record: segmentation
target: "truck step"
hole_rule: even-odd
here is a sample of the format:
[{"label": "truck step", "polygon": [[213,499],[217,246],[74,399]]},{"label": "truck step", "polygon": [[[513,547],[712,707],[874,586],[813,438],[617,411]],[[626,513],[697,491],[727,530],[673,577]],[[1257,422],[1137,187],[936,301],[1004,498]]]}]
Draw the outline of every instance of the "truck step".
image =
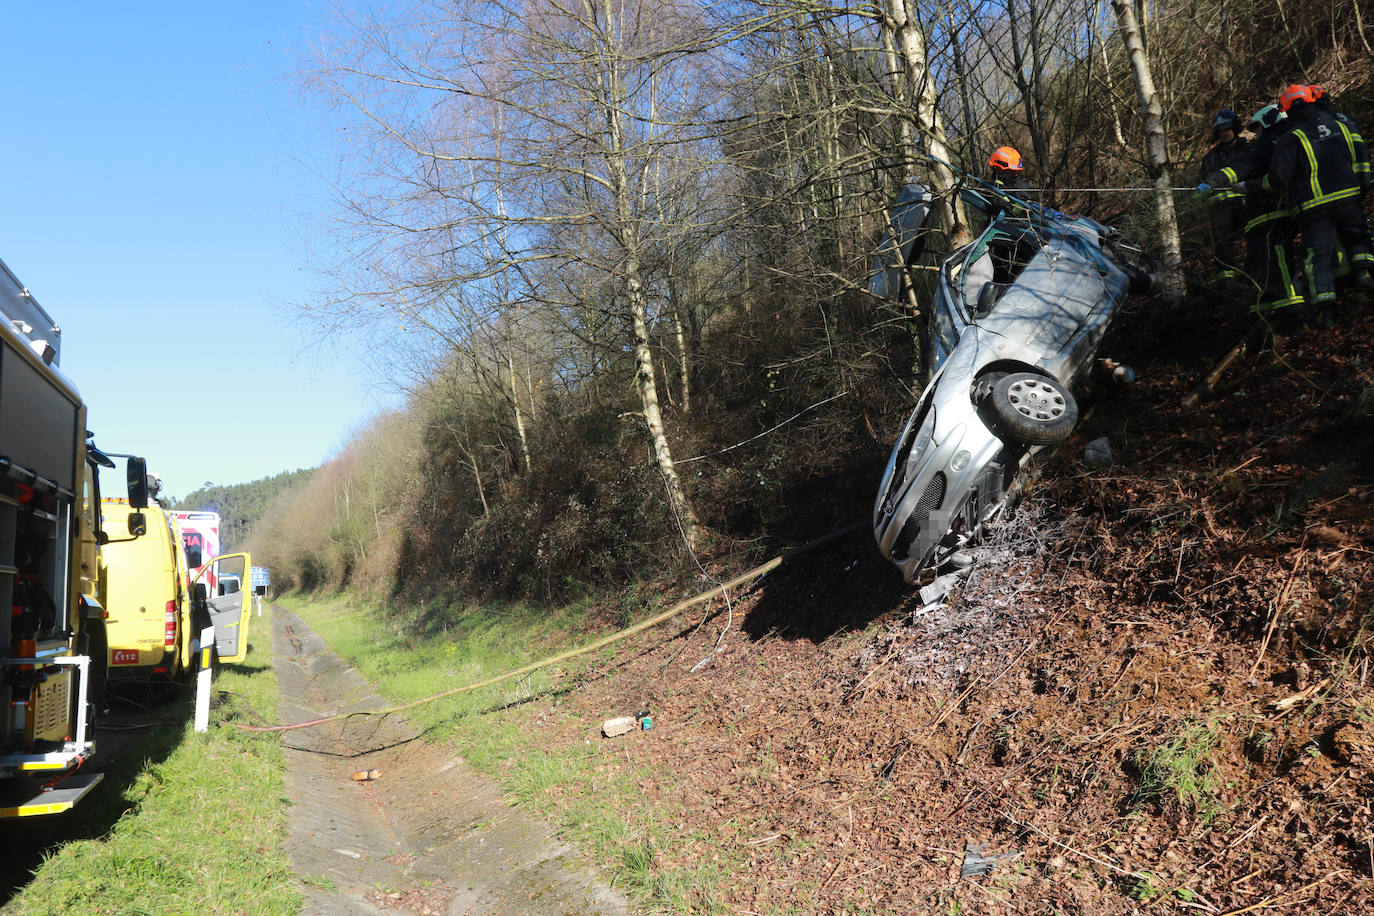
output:
[{"label": "truck step", "polygon": [[67,777],[56,787],[49,791],[41,791],[32,783],[26,782],[15,785],[13,793],[7,791],[0,795],[0,818],[12,818],[56,814],[70,809],[97,785],[103,777],[103,773],[85,773],[77,772]]}]

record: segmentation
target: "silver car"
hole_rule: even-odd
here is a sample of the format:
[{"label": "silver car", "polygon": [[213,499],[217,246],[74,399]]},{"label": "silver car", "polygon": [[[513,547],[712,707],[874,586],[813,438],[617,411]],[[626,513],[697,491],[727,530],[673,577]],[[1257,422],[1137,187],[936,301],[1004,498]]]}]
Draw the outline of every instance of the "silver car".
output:
[{"label": "silver car", "polygon": [[[925,567],[938,568],[957,556],[1002,506],[1019,467],[1037,449],[1059,443],[1071,433],[1079,412],[1070,388],[1091,365],[1102,336],[1129,288],[1148,288],[1148,278],[1116,255],[1108,228],[1094,221],[986,196],[965,195],[992,216],[984,231],[943,261],[926,317],[930,325],[925,345],[930,378],[889,459],[874,506],[873,528],[879,548],[913,583]],[[931,200],[924,188],[909,185],[897,203],[870,292],[889,298],[909,290],[904,271],[917,257]]]}]

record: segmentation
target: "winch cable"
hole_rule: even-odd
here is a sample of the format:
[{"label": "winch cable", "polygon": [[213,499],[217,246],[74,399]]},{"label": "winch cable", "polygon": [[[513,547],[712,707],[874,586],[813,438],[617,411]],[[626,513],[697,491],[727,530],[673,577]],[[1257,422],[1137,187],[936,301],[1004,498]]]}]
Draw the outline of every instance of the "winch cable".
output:
[{"label": "winch cable", "polygon": [[[1144,186],[1142,187],[1111,187],[1077,188],[1072,187],[1064,188],[1059,187],[1037,188],[1016,188],[1016,194],[1035,193],[1089,192],[1111,193],[1116,192],[1153,192],[1161,189],[1151,186]],[[1175,192],[1189,192],[1196,191],[1195,187],[1171,187],[1163,189]]]},{"label": "winch cable", "polygon": [[828,534],[776,556],[730,580],[675,604],[665,611],[580,647],[571,649],[490,678],[451,688],[405,703],[378,710],[357,710],[338,713],[286,725],[262,726],[233,723],[237,728],[252,732],[283,732],[317,726],[358,716],[378,716],[398,713],[451,696],[491,686],[600,649],[646,630],[714,597],[764,576],[792,558],[843,537],[863,527],[865,523],[859,522]]}]

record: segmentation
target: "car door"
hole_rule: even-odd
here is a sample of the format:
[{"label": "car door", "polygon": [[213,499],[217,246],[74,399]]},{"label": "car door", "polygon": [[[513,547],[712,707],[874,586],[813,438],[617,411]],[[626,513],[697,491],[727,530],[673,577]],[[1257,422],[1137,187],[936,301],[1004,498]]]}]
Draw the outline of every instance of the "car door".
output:
[{"label": "car door", "polygon": [[251,602],[251,590],[233,587],[248,577],[251,564],[250,554],[244,552],[215,557],[200,570],[192,584],[191,592],[197,602],[203,601],[215,630],[216,652],[220,661],[233,663],[242,661],[246,655]]}]

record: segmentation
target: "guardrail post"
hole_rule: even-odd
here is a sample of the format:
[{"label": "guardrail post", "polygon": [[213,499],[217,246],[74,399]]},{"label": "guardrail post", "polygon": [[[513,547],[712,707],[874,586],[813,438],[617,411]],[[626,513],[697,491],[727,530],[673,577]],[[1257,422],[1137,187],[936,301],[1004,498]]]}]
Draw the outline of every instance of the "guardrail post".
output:
[{"label": "guardrail post", "polygon": [[202,630],[197,645],[193,646],[194,650],[199,653],[200,665],[197,678],[194,718],[194,731],[201,733],[208,732],[208,722],[209,702],[213,671],[213,655],[215,648],[214,626],[209,626]]}]

